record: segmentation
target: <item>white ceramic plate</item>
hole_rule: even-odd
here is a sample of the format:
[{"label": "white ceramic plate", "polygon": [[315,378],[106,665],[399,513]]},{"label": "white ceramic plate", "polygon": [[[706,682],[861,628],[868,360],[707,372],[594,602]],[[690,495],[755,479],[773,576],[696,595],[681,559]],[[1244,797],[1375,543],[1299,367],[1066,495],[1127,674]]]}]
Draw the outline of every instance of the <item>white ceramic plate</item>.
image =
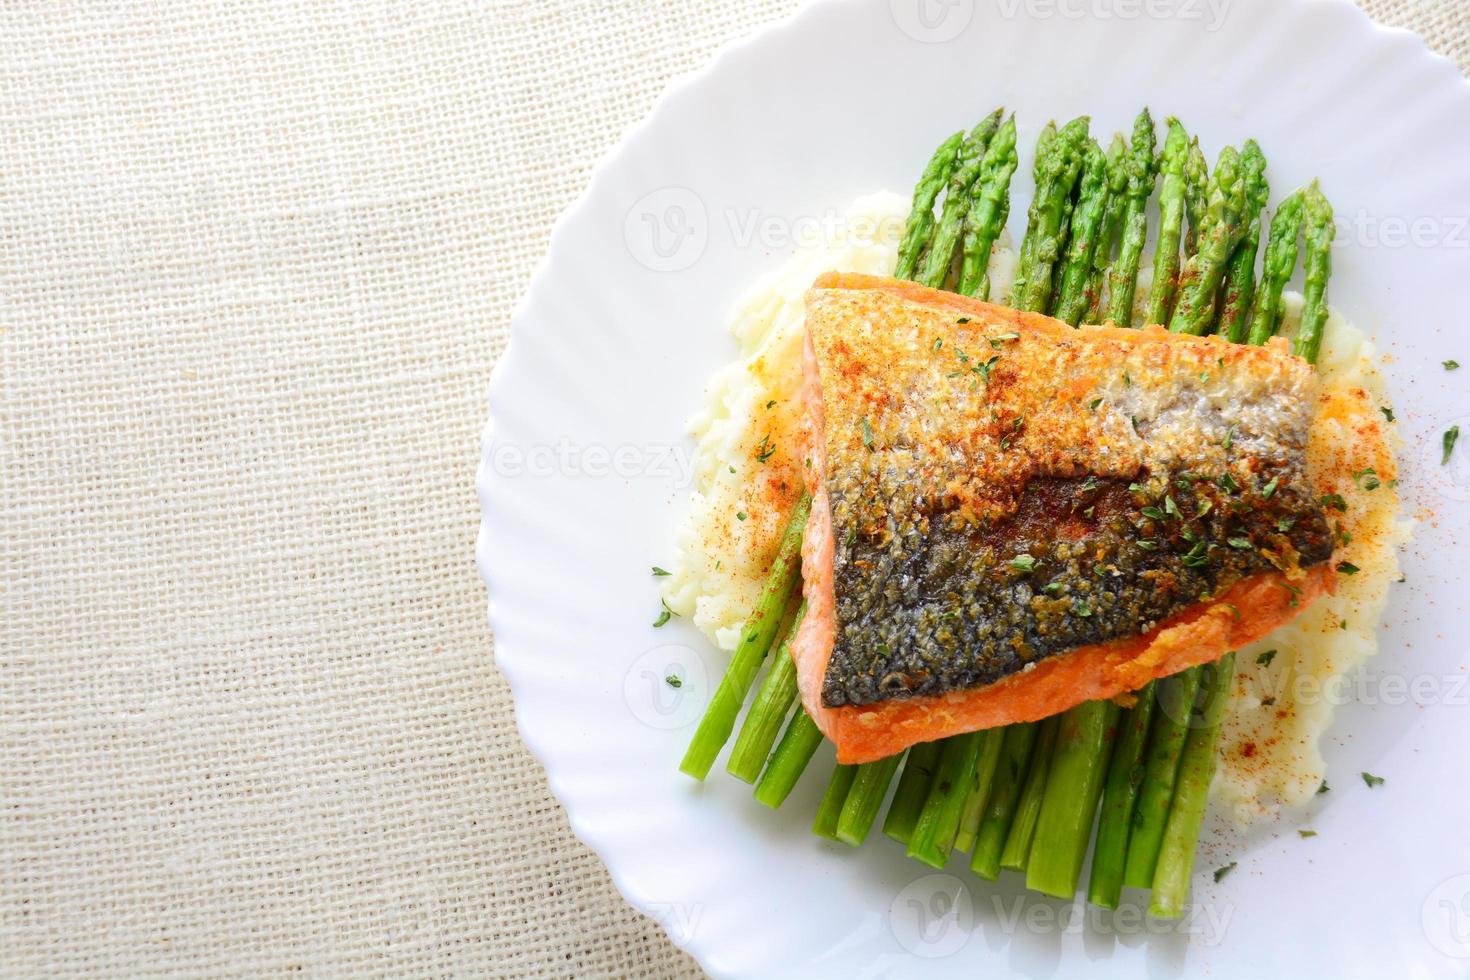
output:
[{"label": "white ceramic plate", "polygon": [[[621,890],[715,975],[1031,976],[1441,975],[1470,967],[1470,695],[1465,684],[1468,446],[1452,467],[1439,466],[1439,435],[1457,419],[1470,437],[1470,332],[1466,325],[1470,251],[1470,84],[1411,35],[1379,29],[1349,3],[1324,0],[857,0],[815,3],[788,21],[724,51],[708,68],[673,86],[597,171],[587,192],[564,216],[514,323],[512,344],[495,371],[479,486],[484,518],[478,546],[501,668],[513,685],[521,729],[580,836],[604,858]],[[806,829],[828,767],[821,756],[782,812],[768,812],[719,769],[700,787],[674,769],[722,659],[684,623],[650,629],[658,600],[647,568],[670,554],[671,523],[688,494],[679,464],[691,451],[682,429],[712,371],[735,353],[723,325],[737,295],[792,251],[785,237],[877,188],[907,190],[937,140],[1002,103],[1018,112],[1026,148],[1045,120],[1089,113],[1102,133],[1125,127],[1141,105],[1181,116],[1213,157],[1222,144],[1256,136],[1270,156],[1275,189],[1321,177],[1341,217],[1332,298],[1385,349],[1407,450],[1401,485],[1423,521],[1387,615],[1382,654],[1366,668],[1361,699],[1341,709],[1326,751],[1334,790],[1302,818],[1319,836],[1303,841],[1289,820],[1244,838],[1209,835],[1196,873],[1194,917],[1176,927],[1023,894],[1015,880],[990,887],[955,865],[931,876],[877,834],[859,853],[815,839]],[[1023,222],[1030,161],[1023,155],[1011,224]],[[689,680],[680,693],[661,685],[671,663]],[[1239,868],[1217,885],[1208,871],[1231,859]],[[1387,785],[1368,790],[1359,770],[1386,775]],[[1468,365],[1457,374],[1440,367],[1450,357]]]}]

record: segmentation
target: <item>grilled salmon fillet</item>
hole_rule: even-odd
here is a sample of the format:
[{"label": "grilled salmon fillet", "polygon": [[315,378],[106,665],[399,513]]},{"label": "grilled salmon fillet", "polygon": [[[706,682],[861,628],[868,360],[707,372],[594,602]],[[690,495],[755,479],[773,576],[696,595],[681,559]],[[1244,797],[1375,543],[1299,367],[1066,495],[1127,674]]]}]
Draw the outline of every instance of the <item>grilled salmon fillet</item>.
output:
[{"label": "grilled salmon fillet", "polygon": [[1294,617],[1331,586],[1332,531],[1307,475],[1306,453],[1315,385],[1313,368],[1278,342],[1255,348],[1150,329],[1082,328],[900,281],[853,274],[825,274],[808,293],[804,377],[805,481],[813,499],[803,545],[803,589],[808,609],[793,646],[803,704],[846,763],[868,762],[947,735],[1049,716],[1084,701],[1115,696],[1258,639]]}]

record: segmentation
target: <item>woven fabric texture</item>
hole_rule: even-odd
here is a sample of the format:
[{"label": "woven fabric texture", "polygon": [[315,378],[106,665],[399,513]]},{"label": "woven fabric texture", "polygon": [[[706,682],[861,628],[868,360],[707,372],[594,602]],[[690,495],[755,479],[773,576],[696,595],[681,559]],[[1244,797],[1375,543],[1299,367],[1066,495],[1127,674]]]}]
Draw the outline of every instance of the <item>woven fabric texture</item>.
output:
[{"label": "woven fabric texture", "polygon": [[[578,842],[517,735],[508,690],[497,673],[472,551],[478,517],[473,485],[487,378],[554,217],[585,186],[591,167],[673,76],[700,66],[719,45],[789,11],[789,2],[353,3],[16,3],[0,4],[0,463],[0,973],[10,975],[453,974],[525,976],[698,975],[694,964],[618,896],[596,857]],[[1470,63],[1470,6],[1461,1],[1363,0],[1376,18],[1414,28],[1463,67]]]}]

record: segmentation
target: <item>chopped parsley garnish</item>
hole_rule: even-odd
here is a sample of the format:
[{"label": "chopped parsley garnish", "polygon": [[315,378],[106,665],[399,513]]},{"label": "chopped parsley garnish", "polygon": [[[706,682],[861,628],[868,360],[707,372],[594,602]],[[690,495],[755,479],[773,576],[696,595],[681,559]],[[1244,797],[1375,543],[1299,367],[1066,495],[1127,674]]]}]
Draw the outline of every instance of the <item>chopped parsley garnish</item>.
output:
[{"label": "chopped parsley garnish", "polygon": [[1003,450],[1008,449],[1015,439],[1020,433],[1021,429],[1024,424],[1024,415],[1018,415],[1012,420],[1009,433],[1000,440],[1000,448]]},{"label": "chopped parsley garnish", "polygon": [[[1375,490],[1381,486],[1381,481],[1372,466],[1352,474],[1355,482],[1365,491],[1371,491]],[[1455,428],[1456,437],[1459,429]]]},{"label": "chopped parsley garnish", "polygon": [[1213,508],[1213,502],[1207,499],[1201,501],[1197,508],[1196,519],[1205,517]]},{"label": "chopped parsley garnish", "polygon": [[1304,839],[1312,838],[1317,836],[1317,831],[1306,829],[1299,829],[1298,832],[1299,836]]},{"label": "chopped parsley garnish", "polygon": [[1231,493],[1239,492],[1240,486],[1232,474],[1227,469],[1220,477],[1217,481],[1222,488]]},{"label": "chopped parsley garnish", "polygon": [[1146,517],[1158,521],[1163,521],[1166,519],[1163,511],[1156,507],[1152,506],[1141,507],[1141,514]]},{"label": "chopped parsley garnish", "polygon": [[661,599],[660,603],[662,607],[662,611],[656,620],[652,624],[655,629],[665,625],[675,613],[670,609],[665,601]]},{"label": "chopped parsley garnish", "polygon": [[1262,488],[1261,495],[1263,499],[1268,500],[1274,496],[1279,484],[1279,477],[1274,477]]},{"label": "chopped parsley garnish", "polygon": [[1284,518],[1277,521],[1275,526],[1278,532],[1284,534],[1289,532],[1295,523],[1295,518]]},{"label": "chopped parsley garnish", "polygon": [[1321,795],[1330,791],[1330,787],[1325,779],[1321,783],[1316,791],[1316,795]]},{"label": "chopped parsley garnish", "polygon": [[1259,654],[1256,659],[1256,664],[1262,666],[1269,666],[1275,658],[1278,650],[1272,649]]},{"label": "chopped parsley garnish", "polygon": [[988,338],[992,349],[998,349],[1001,344],[1006,342],[1020,340],[1020,334],[1012,332],[999,335],[993,338]]},{"label": "chopped parsley garnish", "polygon": [[676,675],[670,674],[664,678],[666,684],[671,687],[677,689],[682,687],[682,679]]},{"label": "chopped parsley garnish", "polygon": [[746,520],[748,516],[746,512],[742,511],[738,511],[736,515],[737,520],[742,522]]},{"label": "chopped parsley garnish", "polygon": [[1025,573],[1033,572],[1035,565],[1035,560],[1033,556],[1023,553],[1011,559],[1009,563],[1012,568]]},{"label": "chopped parsley garnish", "polygon": [[761,463],[766,463],[775,452],[775,447],[771,440],[770,436],[768,433],[762,440],[757,450],[756,458]]},{"label": "chopped parsley garnish", "polygon": [[652,566],[652,574],[656,577],[662,577],[671,575],[670,572],[656,565]]},{"label": "chopped parsley garnish", "polygon": [[1095,476],[1089,475],[1079,487],[1079,492],[1087,493],[1097,489],[1099,484]]},{"label": "chopped parsley garnish", "polygon": [[1360,774],[1366,785],[1370,788],[1382,785],[1386,782],[1385,778],[1364,771]]},{"label": "chopped parsley garnish", "polygon": [[1141,539],[1136,542],[1137,547],[1143,550],[1150,551],[1157,550],[1158,544],[1156,541],[1147,539]]},{"label": "chopped parsley garnish", "polygon": [[1219,882],[1237,867],[1237,862],[1232,862],[1218,869],[1213,874],[1213,878],[1215,882]]},{"label": "chopped parsley garnish", "polygon": [[862,417],[860,421],[862,441],[864,447],[870,450],[873,448],[874,441],[873,432],[870,424],[866,417]]},{"label": "chopped parsley garnish", "polygon": [[1125,369],[1123,373],[1122,378],[1125,387],[1131,387],[1132,383],[1131,377],[1128,371]]},{"label": "chopped parsley garnish", "polygon": [[1253,545],[1249,538],[1241,537],[1231,537],[1226,541],[1230,546],[1239,550],[1253,550]]},{"label": "chopped parsley garnish", "polygon": [[1233,422],[1228,428],[1222,443],[1222,448],[1228,451],[1231,447],[1233,443],[1233,439],[1237,426]]},{"label": "chopped parsley garnish", "polygon": [[1396,422],[1396,418],[1392,409],[1386,406],[1381,406],[1380,411],[1384,416],[1387,422],[1392,423]]},{"label": "chopped parsley garnish", "polygon": [[1461,365],[1456,360],[1450,359],[1442,362],[1443,368],[1447,371],[1457,370]]},{"label": "chopped parsley garnish", "polygon": [[1360,570],[1358,566],[1346,561],[1338,562],[1337,571],[1345,575],[1354,575]]},{"label": "chopped parsley garnish", "polygon": [[1130,484],[1128,488],[1130,492],[1135,493],[1142,492],[1145,488],[1144,486],[1135,482]]},{"label": "chopped parsley garnish", "polygon": [[1342,496],[1335,493],[1324,495],[1318,500],[1323,507],[1337,510],[1341,512],[1345,512],[1347,508],[1346,502]]},{"label": "chopped parsley garnish", "polygon": [[1443,446],[1442,465],[1447,465],[1451,457],[1460,433],[1459,425],[1454,425],[1443,434]]},{"label": "chopped parsley garnish", "polygon": [[932,350],[939,351],[942,347],[943,342],[941,338],[936,338],[934,341]]},{"label": "chopped parsley garnish", "polygon": [[970,322],[970,318],[966,316],[961,316],[956,319],[956,324],[967,324]]},{"label": "chopped parsley garnish", "polygon": [[1073,612],[1080,617],[1086,618],[1092,616],[1093,611],[1088,603],[1083,600],[1076,600],[1073,605]]},{"label": "chopped parsley garnish", "polygon": [[1094,412],[1104,399],[1100,397],[1093,399],[1088,405],[1089,412]]},{"label": "chopped parsley garnish", "polygon": [[1166,494],[1164,500],[1164,510],[1167,515],[1176,518],[1180,518],[1180,512],[1176,503],[1171,495]]},{"label": "chopped parsley garnish", "polygon": [[1053,582],[1044,586],[1043,590],[1049,594],[1054,595],[1060,594],[1064,587],[1059,583]]},{"label": "chopped parsley garnish", "polygon": [[777,404],[776,400],[772,399],[766,403],[765,408],[768,410],[773,407]]},{"label": "chopped parsley garnish", "polygon": [[1206,541],[1200,540],[1192,547],[1190,551],[1181,558],[1181,563],[1187,567],[1200,567],[1208,562],[1208,547]]},{"label": "chopped parsley garnish", "polygon": [[986,361],[982,363],[977,363],[971,370],[979,374],[987,384],[989,383],[991,372],[996,362],[1000,359],[998,355],[994,355]]}]

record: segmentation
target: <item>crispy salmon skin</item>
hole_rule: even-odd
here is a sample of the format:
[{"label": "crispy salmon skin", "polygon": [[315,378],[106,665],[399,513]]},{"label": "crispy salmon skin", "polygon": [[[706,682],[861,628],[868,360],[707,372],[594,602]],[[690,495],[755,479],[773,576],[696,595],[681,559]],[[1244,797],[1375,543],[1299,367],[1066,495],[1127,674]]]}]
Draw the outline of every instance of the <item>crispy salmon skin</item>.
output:
[{"label": "crispy salmon skin", "polygon": [[1315,387],[1314,371],[1281,344],[1247,347],[1153,329],[1081,328],[900,281],[828,273],[808,293],[803,395],[807,444],[804,477],[814,500],[802,554],[807,614],[793,648],[804,705],[848,763],[880,758],[922,740],[1054,714],[1084,700],[1110,697],[1258,638],[1292,618],[1329,585],[1333,536],[1307,476],[1306,451]]}]

